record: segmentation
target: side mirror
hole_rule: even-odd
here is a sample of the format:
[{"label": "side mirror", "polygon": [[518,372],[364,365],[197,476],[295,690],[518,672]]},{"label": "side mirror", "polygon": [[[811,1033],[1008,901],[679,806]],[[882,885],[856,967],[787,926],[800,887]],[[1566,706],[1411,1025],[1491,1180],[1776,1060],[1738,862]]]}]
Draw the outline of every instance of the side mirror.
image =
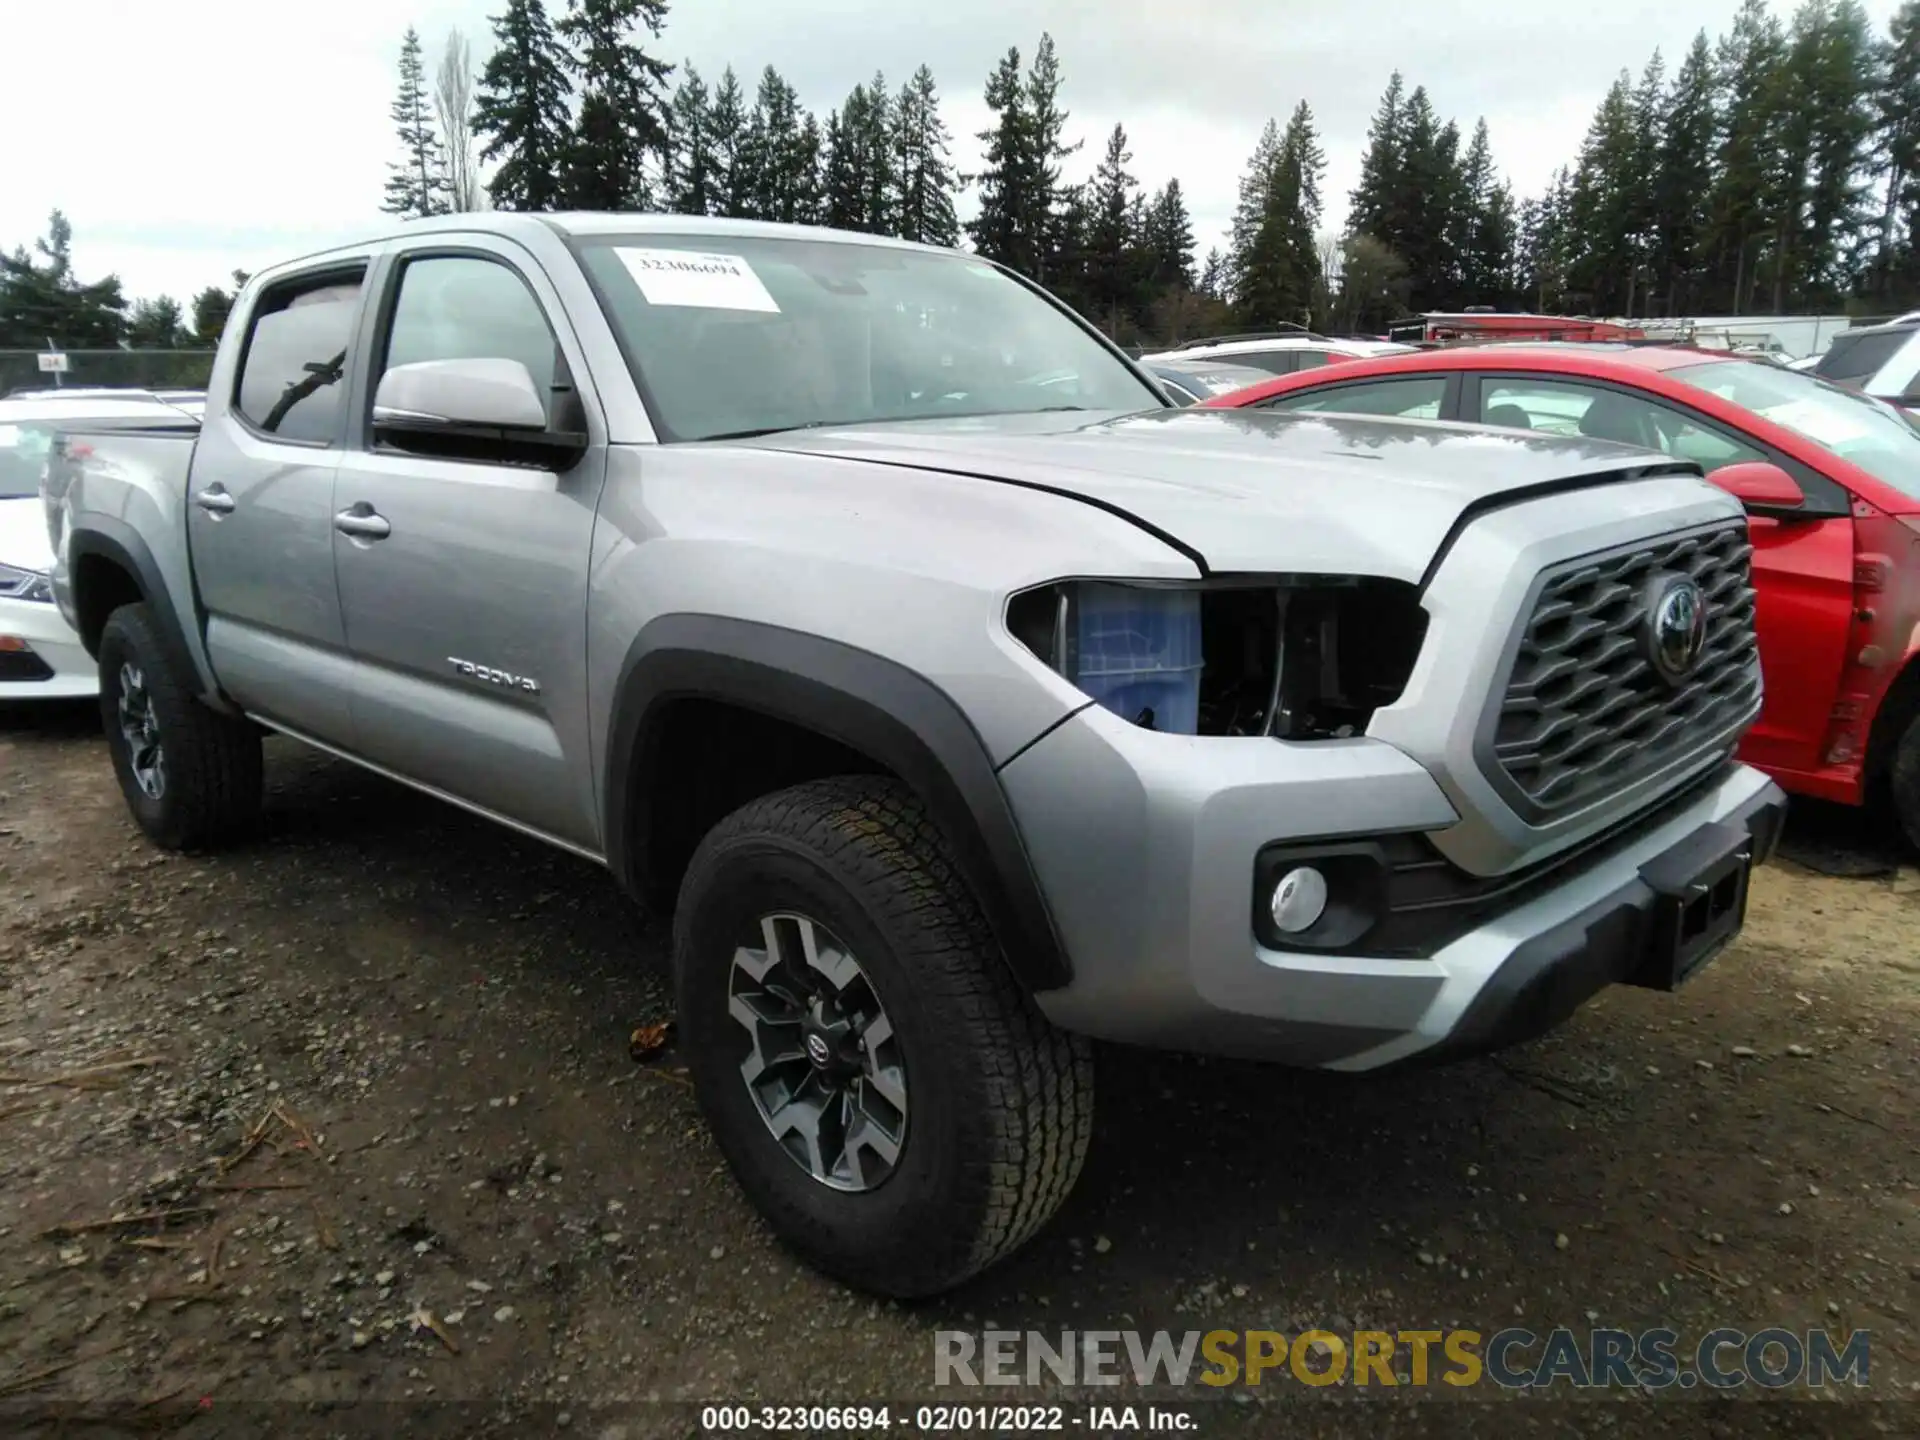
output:
[{"label": "side mirror", "polygon": [[467,358],[402,364],[386,370],[377,386],[372,413],[374,440],[408,452],[444,458],[531,466],[559,470],[568,469],[588,451],[588,435],[551,426],[539,391],[523,362],[501,358]]},{"label": "side mirror", "polygon": [[1708,478],[1740,500],[1750,513],[1778,518],[1790,518],[1803,511],[1806,503],[1805,494],[1798,482],[1781,467],[1770,462],[1756,461],[1731,464],[1713,471]]},{"label": "side mirror", "polygon": [[374,400],[373,420],[376,427],[481,427],[504,430],[545,430],[547,422],[545,408],[526,365],[516,360],[477,358],[418,362],[391,367],[381,377]]}]

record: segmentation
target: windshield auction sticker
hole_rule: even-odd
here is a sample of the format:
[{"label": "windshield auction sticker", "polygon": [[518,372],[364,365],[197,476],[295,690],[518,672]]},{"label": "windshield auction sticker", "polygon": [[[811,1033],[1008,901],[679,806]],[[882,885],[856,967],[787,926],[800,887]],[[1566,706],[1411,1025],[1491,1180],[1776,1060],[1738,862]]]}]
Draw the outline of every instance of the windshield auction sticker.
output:
[{"label": "windshield auction sticker", "polygon": [[650,305],[656,305],[779,313],[779,307],[743,256],[659,248],[615,247],[616,252]]}]

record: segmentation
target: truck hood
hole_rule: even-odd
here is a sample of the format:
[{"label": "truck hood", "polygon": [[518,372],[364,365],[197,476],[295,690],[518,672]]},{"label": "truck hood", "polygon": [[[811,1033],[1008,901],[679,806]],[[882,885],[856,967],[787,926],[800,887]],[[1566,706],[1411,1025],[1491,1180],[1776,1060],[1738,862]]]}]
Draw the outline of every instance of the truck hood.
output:
[{"label": "truck hood", "polygon": [[0,564],[44,573],[51,567],[54,557],[49,538],[46,513],[38,496],[0,499]]},{"label": "truck hood", "polygon": [[781,432],[746,442],[758,448],[944,473],[1065,494],[1122,515],[1185,551],[1207,570],[1221,572],[1292,571],[1376,575],[1418,582],[1466,509],[1498,496],[1631,479],[1648,471],[1698,473],[1693,467],[1611,441],[1534,435],[1448,423],[1188,409],[1120,415],[1053,413],[878,424]]}]

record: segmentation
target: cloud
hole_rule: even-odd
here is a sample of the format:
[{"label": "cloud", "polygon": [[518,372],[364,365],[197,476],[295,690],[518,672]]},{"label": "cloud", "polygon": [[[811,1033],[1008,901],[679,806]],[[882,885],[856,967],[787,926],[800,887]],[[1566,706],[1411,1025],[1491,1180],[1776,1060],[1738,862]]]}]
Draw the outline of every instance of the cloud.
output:
[{"label": "cloud", "polygon": [[[1303,97],[1313,108],[1330,162],[1326,191],[1336,224],[1358,171],[1367,122],[1396,66],[1466,130],[1485,115],[1499,162],[1522,192],[1541,189],[1557,165],[1571,161],[1599,96],[1623,66],[1637,71],[1657,45],[1675,65],[1699,28],[1718,35],[1731,22],[1735,0],[1623,0],[1577,9],[1504,0],[1215,0],[1181,6],[1153,0],[972,0],[964,6],[890,0],[679,0],[659,48],[712,76],[730,62],[749,90],[763,65],[774,62],[816,111],[834,106],[877,69],[895,86],[923,61],[935,70],[962,169],[976,162],[985,75],[1010,45],[1027,57],[1043,29],[1052,31],[1061,54],[1074,133],[1086,142],[1072,174],[1089,173],[1114,122],[1127,126],[1137,176],[1151,188],[1178,174],[1203,248],[1222,239],[1246,159],[1266,118],[1285,117]],[[501,0],[337,0],[323,8],[272,0],[72,0],[50,6],[14,0],[4,26],[13,62],[0,89],[0,132],[9,138],[0,191],[0,246],[28,242],[56,205],[74,222],[76,265],[85,278],[118,272],[131,295],[189,294],[229,274],[360,237],[387,224],[377,209],[394,144],[388,114],[400,34],[411,20],[433,60],[449,27],[463,28],[479,60],[492,48],[488,16]],[[1883,26],[1896,0],[1868,0],[1868,12]]]}]

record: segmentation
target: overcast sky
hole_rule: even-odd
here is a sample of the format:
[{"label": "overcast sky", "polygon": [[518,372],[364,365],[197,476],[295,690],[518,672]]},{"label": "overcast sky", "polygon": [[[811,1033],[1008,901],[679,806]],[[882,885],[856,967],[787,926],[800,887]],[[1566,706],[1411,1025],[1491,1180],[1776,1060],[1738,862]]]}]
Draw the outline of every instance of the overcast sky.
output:
[{"label": "overcast sky", "polygon": [[[1537,190],[1575,152],[1594,107],[1620,67],[1639,68],[1656,45],[1676,64],[1696,30],[1724,31],[1738,0],[1619,0],[1574,7],[1518,0],[1058,0],[676,0],[659,49],[711,76],[731,63],[747,86],[772,61],[821,113],[879,68],[895,87],[921,61],[933,66],[962,170],[975,159],[985,76],[1010,45],[1027,57],[1042,30],[1051,30],[1061,55],[1073,133],[1086,138],[1074,175],[1090,171],[1114,122],[1127,126],[1137,177],[1150,188],[1177,174],[1189,199],[1201,252],[1222,239],[1243,166],[1265,120],[1310,102],[1328,155],[1329,226],[1338,225],[1357,172],[1369,116],[1396,66],[1468,134],[1477,116],[1488,118],[1497,159],[1522,194]],[[230,273],[355,238],[380,221],[377,209],[394,144],[389,117],[399,39],[409,21],[421,30],[431,70],[448,29],[463,28],[479,62],[492,47],[488,18],[502,0],[75,0],[0,0],[0,41],[8,55],[0,95],[0,248],[28,242],[58,205],[74,224],[76,267],[85,280],[117,272],[130,296],[189,295]],[[1897,0],[1865,0],[1882,28]]]}]

